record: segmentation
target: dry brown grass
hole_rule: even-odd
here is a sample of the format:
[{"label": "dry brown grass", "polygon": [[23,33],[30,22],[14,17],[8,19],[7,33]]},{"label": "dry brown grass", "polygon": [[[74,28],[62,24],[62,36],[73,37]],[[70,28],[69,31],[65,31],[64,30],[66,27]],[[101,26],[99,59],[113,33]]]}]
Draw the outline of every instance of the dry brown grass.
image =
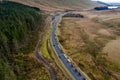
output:
[{"label": "dry brown grass", "polygon": [[32,6],[37,7],[43,10],[48,11],[52,11],[59,10],[61,9],[57,9],[49,5],[48,6],[48,2],[47,4],[44,0],[40,1],[34,1],[30,0],[32,1],[28,0],[10,0],[13,1],[18,2],[23,4]]},{"label": "dry brown grass", "polygon": [[108,53],[110,59],[112,59],[112,61],[118,62],[120,65],[120,39],[111,41],[105,46],[103,51],[107,53]]},{"label": "dry brown grass", "polygon": [[[63,47],[66,53],[78,66],[94,80],[109,80],[119,78],[119,76],[116,76],[120,73],[119,71],[117,72],[116,70],[120,70],[120,69],[115,66],[113,62],[112,66],[111,64],[112,63],[105,59],[109,59],[106,55],[102,54],[102,49],[106,44],[107,43],[112,40],[116,39],[116,35],[113,30],[112,28],[108,27],[100,22],[97,22],[93,19],[89,17],[84,17],[86,18],[63,18],[63,20],[59,26],[57,33],[59,40]],[[92,53],[96,53],[97,57],[95,59],[92,54]],[[111,65],[110,67],[107,66]],[[112,58],[114,58],[113,56]],[[98,54],[100,55],[97,55]],[[108,74],[109,73],[111,74]]]},{"label": "dry brown grass", "polygon": [[95,3],[90,1],[91,0],[12,0],[10,1],[14,1],[18,2],[32,6],[34,6],[38,7],[43,10],[47,11],[51,11],[49,12],[53,11],[57,11],[67,9],[80,9],[87,8],[91,8],[96,5]]},{"label": "dry brown grass", "polygon": [[120,37],[120,33],[119,35],[120,31],[119,33],[120,27],[120,19],[116,18],[118,19],[113,19],[105,21],[106,24],[107,22],[108,27],[112,29],[112,31],[114,34],[115,37],[116,35],[116,39],[113,40],[108,42],[104,48],[103,47],[103,52],[109,53],[108,54],[108,55],[111,61],[116,62],[114,63],[120,64],[119,59],[120,61],[120,55],[119,57],[120,53],[120,48],[119,50],[120,44],[119,45]]},{"label": "dry brown grass", "polygon": [[100,29],[98,32],[98,33],[103,35],[110,36],[112,35],[108,30],[104,29]]},{"label": "dry brown grass", "polygon": [[79,13],[81,13],[88,17],[92,19],[96,19],[96,18],[100,20],[101,21],[102,20],[103,21],[115,19],[119,19],[120,17],[120,10],[104,10],[100,11],[84,11]]},{"label": "dry brown grass", "polygon": [[[96,22],[94,19],[98,20],[97,23],[101,22],[99,23],[104,22],[108,24],[104,25],[101,25],[101,28],[98,28],[96,32],[97,34],[101,35],[114,37],[114,39],[112,42],[111,39],[108,39],[108,44],[106,44],[104,50],[103,48],[103,52],[107,52],[109,57],[110,57],[110,60],[115,62],[116,64],[116,62],[119,63],[119,59],[120,59],[119,55],[120,53],[120,49],[118,49],[119,47],[119,38],[120,34],[119,36],[120,22],[120,18],[119,14],[120,10],[109,10],[105,11],[91,11],[77,12],[83,14],[89,18]],[[89,33],[91,31],[95,31],[95,29],[93,30],[88,29],[87,33]],[[92,36],[91,34],[88,36]],[[96,25],[94,26],[99,26],[97,25]],[[117,37],[117,41],[116,39]]]}]

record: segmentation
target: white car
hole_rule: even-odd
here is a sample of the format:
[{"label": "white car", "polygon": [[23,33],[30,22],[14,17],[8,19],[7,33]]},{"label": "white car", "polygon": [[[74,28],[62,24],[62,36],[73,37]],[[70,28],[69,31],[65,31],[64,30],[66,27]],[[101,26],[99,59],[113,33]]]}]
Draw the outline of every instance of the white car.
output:
[{"label": "white car", "polygon": [[70,59],[67,59],[69,63],[70,61],[71,63]]},{"label": "white car", "polygon": [[66,54],[63,55],[65,56],[63,57],[68,58]]}]

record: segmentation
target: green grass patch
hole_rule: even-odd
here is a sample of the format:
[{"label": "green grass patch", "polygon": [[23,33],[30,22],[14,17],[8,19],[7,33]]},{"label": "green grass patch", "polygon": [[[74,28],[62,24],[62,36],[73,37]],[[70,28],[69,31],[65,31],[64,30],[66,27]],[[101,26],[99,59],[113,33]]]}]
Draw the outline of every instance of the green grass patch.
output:
[{"label": "green grass patch", "polygon": [[13,70],[12,67],[11,67],[7,64],[6,64],[4,60],[0,58],[0,79],[3,80],[16,80],[16,76],[12,70]]},{"label": "green grass patch", "polygon": [[46,30],[45,34],[44,35],[42,45],[41,44],[40,50],[44,57],[50,58],[50,57],[47,47],[47,42],[50,37],[51,31],[51,27],[48,27]]}]

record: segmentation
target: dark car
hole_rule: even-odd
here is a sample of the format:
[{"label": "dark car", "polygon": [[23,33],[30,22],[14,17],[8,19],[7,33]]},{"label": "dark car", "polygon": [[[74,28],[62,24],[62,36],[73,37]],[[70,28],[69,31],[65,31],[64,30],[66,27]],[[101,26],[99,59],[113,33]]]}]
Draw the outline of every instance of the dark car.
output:
[{"label": "dark car", "polygon": [[75,72],[79,72],[78,71],[75,67],[74,70]]},{"label": "dark car", "polygon": [[85,78],[81,79],[84,80],[88,80]]},{"label": "dark car", "polygon": [[80,72],[77,73],[79,74],[77,75],[82,76]]}]

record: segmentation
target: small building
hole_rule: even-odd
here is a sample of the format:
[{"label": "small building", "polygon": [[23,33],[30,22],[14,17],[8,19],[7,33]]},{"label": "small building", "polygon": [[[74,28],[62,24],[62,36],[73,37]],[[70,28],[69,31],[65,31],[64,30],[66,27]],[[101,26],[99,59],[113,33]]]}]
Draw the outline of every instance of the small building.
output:
[{"label": "small building", "polygon": [[116,9],[120,7],[118,6],[104,6],[100,7],[96,7],[93,9],[98,10],[107,10]]},{"label": "small building", "polygon": [[108,9],[114,9],[118,8],[118,6],[108,6]]}]

